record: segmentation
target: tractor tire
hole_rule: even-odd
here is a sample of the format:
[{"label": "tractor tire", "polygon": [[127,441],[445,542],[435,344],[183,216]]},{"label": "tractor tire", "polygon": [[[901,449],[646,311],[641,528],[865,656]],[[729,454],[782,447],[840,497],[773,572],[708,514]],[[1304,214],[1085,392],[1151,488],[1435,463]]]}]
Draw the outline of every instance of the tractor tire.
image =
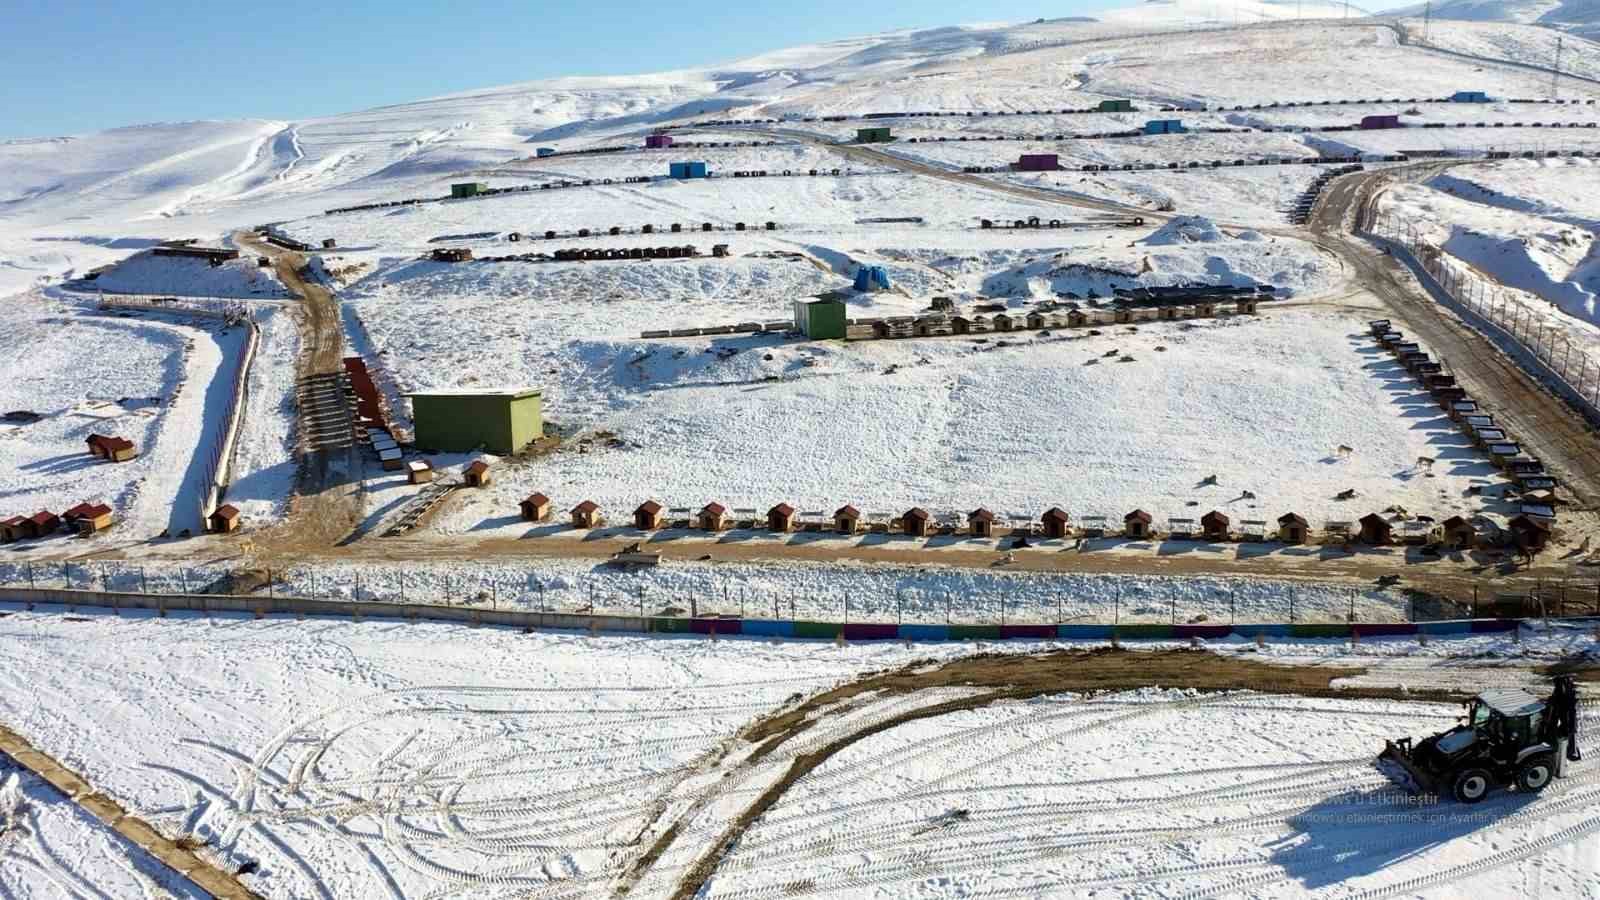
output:
[{"label": "tractor tire", "polygon": [[1553,779],[1556,767],[1552,754],[1542,753],[1530,757],[1519,766],[1516,775],[1516,780],[1519,790],[1533,794],[1542,791]]},{"label": "tractor tire", "polygon": [[1493,775],[1486,769],[1479,767],[1470,767],[1457,773],[1451,783],[1451,794],[1457,802],[1464,804],[1473,804],[1481,801],[1488,795],[1494,783]]}]

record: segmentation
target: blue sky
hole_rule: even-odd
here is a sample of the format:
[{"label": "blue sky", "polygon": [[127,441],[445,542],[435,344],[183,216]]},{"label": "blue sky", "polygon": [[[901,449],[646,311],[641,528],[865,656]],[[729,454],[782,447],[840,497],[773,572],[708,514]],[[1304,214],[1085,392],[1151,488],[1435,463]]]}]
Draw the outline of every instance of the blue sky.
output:
[{"label": "blue sky", "polygon": [[809,0],[803,3],[653,3],[636,0],[447,3],[359,0],[283,0],[271,4],[9,0],[0,0],[0,138],[60,135],[140,123],[220,118],[309,118],[475,88],[566,75],[636,73],[714,63],[781,47],[901,28],[1081,15],[1122,4],[1114,0],[968,0],[960,5],[932,0]]}]

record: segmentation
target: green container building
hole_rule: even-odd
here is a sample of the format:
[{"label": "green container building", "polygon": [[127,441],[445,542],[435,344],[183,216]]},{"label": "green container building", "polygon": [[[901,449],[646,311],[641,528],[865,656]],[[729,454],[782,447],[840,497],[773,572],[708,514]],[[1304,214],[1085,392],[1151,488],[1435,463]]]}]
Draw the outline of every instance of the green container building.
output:
[{"label": "green container building", "polygon": [[1109,99],[1101,101],[1097,108],[1099,112],[1134,112],[1132,101],[1127,99]]},{"label": "green container building", "polygon": [[503,455],[517,452],[543,435],[542,392],[528,389],[519,391],[442,391],[411,394],[415,446],[426,450],[449,452],[469,452],[481,447],[488,452]]},{"label": "green container building", "polygon": [[846,338],[846,308],[844,302],[834,299],[811,299],[794,301],[794,316],[795,328],[813,340],[842,339]]},{"label": "green container building", "polygon": [[454,199],[467,198],[476,196],[488,190],[488,185],[484,183],[472,182],[474,183],[457,183],[451,185],[451,197]]},{"label": "green container building", "polygon": [[884,143],[893,141],[890,127],[869,127],[857,129],[857,143]]}]

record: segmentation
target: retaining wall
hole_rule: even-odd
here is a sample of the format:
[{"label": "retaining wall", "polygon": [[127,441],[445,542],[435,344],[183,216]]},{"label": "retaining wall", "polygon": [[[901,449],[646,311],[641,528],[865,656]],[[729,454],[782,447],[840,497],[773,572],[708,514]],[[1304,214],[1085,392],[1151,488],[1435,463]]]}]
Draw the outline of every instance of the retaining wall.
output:
[{"label": "retaining wall", "polygon": [[253,318],[249,323],[249,331],[244,349],[235,365],[232,375],[233,387],[228,416],[222,436],[215,448],[213,457],[208,466],[209,471],[207,494],[201,503],[202,518],[209,516],[222,501],[233,479],[233,462],[239,433],[242,427],[243,413],[249,397],[249,376],[260,341],[260,328]]}]

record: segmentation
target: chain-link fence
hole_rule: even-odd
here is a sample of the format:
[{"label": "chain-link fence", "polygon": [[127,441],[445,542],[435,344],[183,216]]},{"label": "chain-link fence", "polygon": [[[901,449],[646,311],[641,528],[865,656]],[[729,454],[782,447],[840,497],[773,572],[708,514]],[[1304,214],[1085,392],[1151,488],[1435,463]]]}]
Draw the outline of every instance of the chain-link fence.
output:
[{"label": "chain-link fence", "polygon": [[1141,624],[1179,625],[1400,623],[1469,618],[1600,616],[1600,582],[1571,580],[1506,584],[1483,580],[1468,595],[1449,598],[1407,588],[1240,578],[1168,578],[1115,575],[992,575],[985,573],[869,572],[775,584],[758,572],[728,574],[709,568],[631,572],[600,566],[580,574],[494,565],[437,569],[401,566],[294,566],[283,569],[97,562],[12,563],[0,567],[0,585],[46,590],[62,589],[148,595],[214,595],[277,597],[574,614],[696,618],[721,617],[815,622],[976,625]]},{"label": "chain-link fence", "polygon": [[1572,397],[1582,402],[1593,416],[1600,419],[1600,360],[1570,340],[1566,331],[1544,316],[1537,303],[1521,300],[1517,292],[1475,274],[1465,267],[1451,264],[1442,249],[1423,241],[1415,224],[1392,215],[1380,214],[1374,218],[1371,229],[1373,233],[1405,248],[1432,278],[1440,289],[1463,307],[1508,337],[1532,359],[1564,385]]}]

